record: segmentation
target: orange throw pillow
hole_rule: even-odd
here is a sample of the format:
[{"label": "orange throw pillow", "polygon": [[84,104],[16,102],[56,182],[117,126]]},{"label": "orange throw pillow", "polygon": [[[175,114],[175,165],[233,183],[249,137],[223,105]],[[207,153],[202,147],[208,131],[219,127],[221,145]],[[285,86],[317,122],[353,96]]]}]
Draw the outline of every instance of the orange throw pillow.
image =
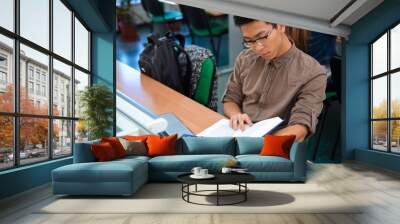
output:
[{"label": "orange throw pillow", "polygon": [[283,157],[287,159],[290,159],[290,149],[296,137],[295,135],[282,136],[278,136],[268,135],[264,137],[264,142],[263,147],[261,150],[260,155],[265,156],[278,156]]},{"label": "orange throw pillow", "polygon": [[152,136],[150,135],[145,135],[135,136],[131,135],[127,135],[122,138],[125,138],[126,140],[133,141],[139,141],[137,140],[143,141],[145,142],[148,136]]},{"label": "orange throw pillow", "polygon": [[110,143],[110,144],[114,150],[115,154],[117,158],[125,157],[126,156],[126,152],[123,146],[120,142],[118,138],[114,137],[103,137],[102,139],[101,137],[101,142],[106,142]]},{"label": "orange throw pillow", "polygon": [[148,136],[146,141],[148,148],[148,156],[152,157],[164,155],[176,155],[176,146],[177,134],[173,134],[175,135],[167,136],[157,136],[159,135]]},{"label": "orange throw pillow", "polygon": [[109,161],[117,158],[117,155],[116,157],[115,152],[111,144],[107,142],[103,142],[103,143],[96,144],[92,144],[91,147],[91,149],[97,161],[103,162],[104,161]]}]

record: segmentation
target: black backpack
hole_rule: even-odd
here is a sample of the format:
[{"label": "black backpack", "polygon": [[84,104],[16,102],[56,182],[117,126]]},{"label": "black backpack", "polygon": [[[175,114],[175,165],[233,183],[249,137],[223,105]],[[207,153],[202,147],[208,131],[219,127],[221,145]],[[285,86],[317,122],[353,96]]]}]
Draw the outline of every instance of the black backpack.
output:
[{"label": "black backpack", "polygon": [[179,34],[172,34],[168,33],[161,38],[157,38],[153,35],[148,36],[147,40],[148,42],[140,55],[139,61],[139,65],[141,72],[187,96],[189,95],[190,82],[191,76],[191,67],[189,57],[184,49],[184,45],[185,41],[183,36]]}]

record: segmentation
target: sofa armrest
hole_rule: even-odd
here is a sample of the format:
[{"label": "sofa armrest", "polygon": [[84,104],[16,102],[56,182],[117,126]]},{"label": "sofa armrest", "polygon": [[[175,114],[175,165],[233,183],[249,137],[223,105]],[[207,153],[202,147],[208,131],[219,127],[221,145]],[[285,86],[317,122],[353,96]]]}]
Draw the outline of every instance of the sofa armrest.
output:
[{"label": "sofa armrest", "polygon": [[96,160],[91,150],[91,146],[92,144],[96,144],[100,142],[99,140],[97,140],[93,141],[80,143],[75,143],[74,148],[73,159],[73,163],[78,163],[95,162]]},{"label": "sofa armrest", "polygon": [[290,159],[293,163],[294,169],[294,175],[293,177],[295,181],[305,181],[306,177],[306,157],[307,141],[303,141],[305,142],[297,142],[293,143],[293,144],[290,151]]}]

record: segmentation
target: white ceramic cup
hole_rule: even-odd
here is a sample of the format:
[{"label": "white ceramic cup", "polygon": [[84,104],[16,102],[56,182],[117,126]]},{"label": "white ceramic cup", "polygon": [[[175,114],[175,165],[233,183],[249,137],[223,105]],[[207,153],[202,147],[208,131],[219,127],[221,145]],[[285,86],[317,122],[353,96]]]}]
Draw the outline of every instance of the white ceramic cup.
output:
[{"label": "white ceramic cup", "polygon": [[207,176],[208,174],[208,169],[201,169],[200,172],[200,176]]},{"label": "white ceramic cup", "polygon": [[191,172],[195,175],[199,176],[200,175],[201,175],[200,171],[202,170],[202,167],[196,167],[192,168]]},{"label": "white ceramic cup", "polygon": [[222,168],[221,172],[224,173],[229,173],[233,170],[231,168],[227,167],[222,167]]}]

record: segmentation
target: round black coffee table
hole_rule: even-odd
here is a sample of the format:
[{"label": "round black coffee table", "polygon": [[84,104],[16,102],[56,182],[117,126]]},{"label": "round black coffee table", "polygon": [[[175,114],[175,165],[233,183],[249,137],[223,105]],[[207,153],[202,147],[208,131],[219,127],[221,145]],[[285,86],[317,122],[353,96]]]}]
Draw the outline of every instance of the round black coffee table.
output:
[{"label": "round black coffee table", "polygon": [[[225,174],[219,173],[213,174],[215,177],[211,179],[194,179],[190,177],[191,173],[187,174],[178,175],[177,180],[182,183],[182,199],[187,202],[190,203],[202,205],[217,205],[217,206],[238,204],[247,200],[247,193],[249,190],[246,184],[255,180],[255,178],[253,175],[246,173],[231,173]],[[216,197],[216,204],[207,204],[197,203],[190,200],[190,196]],[[234,196],[241,196],[239,200],[229,203],[221,203],[221,197],[231,197]],[[196,185],[216,185],[216,190],[198,190]],[[220,189],[220,185],[234,185],[238,186],[237,190],[228,190]],[[190,191],[190,186],[194,186],[192,185],[196,186],[194,191]],[[215,194],[206,194],[204,193],[215,192]]]}]

